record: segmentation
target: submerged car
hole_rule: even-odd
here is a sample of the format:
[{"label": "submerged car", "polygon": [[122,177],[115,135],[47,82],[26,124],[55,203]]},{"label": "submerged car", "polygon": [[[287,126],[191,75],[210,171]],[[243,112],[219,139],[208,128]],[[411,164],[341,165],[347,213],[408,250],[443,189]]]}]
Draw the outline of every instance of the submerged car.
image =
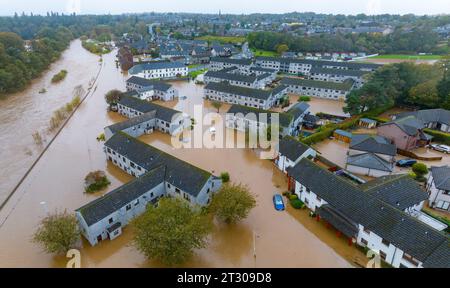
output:
[{"label": "submerged car", "polygon": [[436,144],[432,144],[428,146],[430,147],[430,148],[437,151],[445,153],[450,153],[450,147],[446,145]]},{"label": "submerged car", "polygon": [[397,161],[396,164],[398,167],[410,167],[417,163],[417,160],[411,159],[404,159]]},{"label": "submerged car", "polygon": [[285,207],[282,196],[280,194],[276,194],[273,196],[273,200],[274,206],[277,211],[281,211],[285,210]]}]

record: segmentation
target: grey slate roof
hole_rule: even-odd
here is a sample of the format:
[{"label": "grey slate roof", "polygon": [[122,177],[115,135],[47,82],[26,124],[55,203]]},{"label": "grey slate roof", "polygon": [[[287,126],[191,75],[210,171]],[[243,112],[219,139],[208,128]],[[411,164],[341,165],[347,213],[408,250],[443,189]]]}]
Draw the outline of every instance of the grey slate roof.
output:
[{"label": "grey slate roof", "polygon": [[164,181],[166,167],[160,166],[138,178],[135,179],[113,190],[76,210],[82,215],[88,226],[94,224],[138,198]]},{"label": "grey slate roof", "polygon": [[420,130],[424,128],[423,123],[413,116],[409,116],[402,118],[391,121],[381,125],[382,126],[392,125],[396,125],[397,126],[409,136],[413,136],[417,135],[420,131]]},{"label": "grey slate roof", "polygon": [[[394,245],[422,262],[426,262],[428,257],[437,258],[433,253],[438,253],[443,242],[447,242],[449,238],[445,235],[414,218],[375,197],[371,193],[366,193],[359,187],[353,184],[349,181],[330,172],[322,168],[309,160],[304,158],[294,167],[288,169],[288,174],[296,180],[304,185],[340,212],[388,241]],[[450,263],[448,253],[442,256],[447,258],[443,259],[441,263]],[[429,267],[433,267],[436,263],[434,260]]]},{"label": "grey slate roof", "polygon": [[118,133],[116,132],[122,131],[131,127],[135,126],[139,124],[156,118],[156,110],[143,114],[129,119],[128,120],[113,124],[105,128],[109,128],[113,134]]},{"label": "grey slate roof", "polygon": [[319,216],[329,223],[339,231],[341,231],[345,236],[350,237],[355,237],[358,232],[358,227],[357,223],[354,223],[350,218],[336,210],[332,206],[325,204],[318,208],[316,212]]},{"label": "grey slate roof", "polygon": [[377,135],[361,134],[353,134],[351,143],[350,144],[350,149],[361,151],[387,155],[391,156],[395,156],[397,152],[396,146],[392,144],[385,138]]},{"label": "grey slate roof", "polygon": [[348,79],[342,83],[331,82],[327,81],[318,81],[314,80],[304,79],[286,77],[282,79],[280,83],[284,85],[291,86],[289,85],[298,86],[309,87],[314,88],[318,88],[334,90],[345,91],[350,91],[354,83],[353,79]]},{"label": "grey slate roof", "polygon": [[435,186],[439,189],[442,190],[450,191],[450,167],[446,166],[438,167],[433,167],[435,166],[431,167],[431,172]]},{"label": "grey slate roof", "polygon": [[210,61],[211,62],[218,62],[230,64],[236,65],[240,65],[249,66],[252,64],[252,60],[250,59],[238,59],[219,57],[212,57]]},{"label": "grey slate roof", "polygon": [[268,73],[276,73],[276,70],[274,69],[265,68],[254,66],[256,67],[252,67],[251,66],[250,71],[256,71]]},{"label": "grey slate roof", "polygon": [[424,123],[434,123],[434,122],[443,124],[450,125],[450,112],[449,110],[441,109],[428,109],[426,110],[421,110],[412,112],[408,112],[397,114],[397,119],[402,118],[409,116],[413,116]]},{"label": "grey slate roof", "polygon": [[118,132],[107,141],[105,143],[105,147],[110,148],[146,170],[150,171],[160,166],[166,166],[165,180],[175,186],[185,191],[191,195],[196,197],[206,182],[212,175],[208,172],[181,160],[156,148],[134,138],[122,132]]},{"label": "grey slate roof", "polygon": [[252,84],[257,80],[257,77],[253,75],[246,75],[235,73],[227,73],[220,71],[210,71],[212,70],[208,71],[204,74],[204,77],[209,77],[221,79],[225,81],[239,81],[247,83]]},{"label": "grey slate roof", "polygon": [[383,176],[359,186],[366,192],[386,203],[403,211],[409,207],[419,204],[428,198],[427,193],[412,179],[407,175],[391,175],[387,176]]},{"label": "grey slate roof", "polygon": [[286,112],[292,115],[293,115],[294,119],[296,119],[309,110],[310,106],[307,102],[299,102],[295,104]]},{"label": "grey slate roof", "polygon": [[373,153],[364,153],[362,154],[348,156],[347,161],[347,165],[350,165],[365,168],[388,172],[392,172],[394,167],[392,163],[390,163],[382,158]]},{"label": "grey slate roof", "polygon": [[450,268],[450,240],[449,240],[442,242],[435,250],[425,261],[422,265],[426,268],[437,268],[435,267],[444,268]]},{"label": "grey slate roof", "polygon": [[247,117],[247,114],[252,113],[256,115],[258,121],[261,115],[259,114],[266,114],[267,116],[267,120],[268,124],[271,124],[272,120],[272,114],[278,114],[279,116],[279,122],[280,126],[284,127],[288,127],[292,121],[293,120],[293,116],[287,113],[280,113],[267,110],[259,109],[252,107],[251,107],[240,105],[233,104],[229,109],[226,114],[235,114],[240,113],[244,115],[244,117]]},{"label": "grey slate roof", "polygon": [[250,88],[237,86],[224,82],[216,83],[218,82],[211,82],[206,85],[204,89],[210,90],[242,96],[247,97],[264,100],[268,99],[273,95],[278,94],[287,88],[285,87],[278,87],[272,90],[266,90]]},{"label": "grey slate roof", "polygon": [[129,69],[129,73],[131,74],[135,74],[140,73],[146,70],[164,69],[175,68],[184,68],[186,67],[183,63],[179,62],[149,62],[142,64],[138,64]]},{"label": "grey slate roof", "polygon": [[301,157],[310,147],[294,138],[295,137],[287,136],[282,138],[279,143],[279,153],[287,158],[292,161],[295,161]]},{"label": "grey slate roof", "polygon": [[136,76],[132,76],[125,82],[130,83],[144,87],[151,87],[156,90],[162,91],[166,91],[170,89],[172,85],[161,81],[155,80],[146,79],[141,77]]},{"label": "grey slate roof", "polygon": [[135,97],[129,96],[122,96],[121,100],[117,103],[122,105],[133,109],[138,111],[142,113],[147,113],[152,111],[156,111],[156,118],[160,119],[167,122],[172,122],[173,117],[178,114],[182,113],[182,112],[153,103]]}]

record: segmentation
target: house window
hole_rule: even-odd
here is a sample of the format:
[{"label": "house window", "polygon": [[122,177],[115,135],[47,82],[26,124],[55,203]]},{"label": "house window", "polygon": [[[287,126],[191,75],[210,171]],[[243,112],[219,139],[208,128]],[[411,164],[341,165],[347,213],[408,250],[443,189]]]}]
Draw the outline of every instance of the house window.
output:
[{"label": "house window", "polygon": [[368,234],[370,234],[370,231],[366,228],[364,228],[364,232]]},{"label": "house window", "polygon": [[390,246],[390,242],[384,239],[382,239],[382,242],[384,245],[389,247]]},{"label": "house window", "polygon": [[137,199],[134,203],[134,204],[136,207],[139,203],[139,199]]},{"label": "house window", "polygon": [[176,193],[180,193],[180,189],[179,188],[175,188],[175,191]]},{"label": "house window", "polygon": [[368,241],[366,239],[362,238],[361,239],[361,243],[366,246],[368,245]]},{"label": "house window", "polygon": [[419,266],[417,265],[419,264],[417,260],[415,259],[410,255],[406,253],[404,253],[402,258],[410,263],[415,266]]},{"label": "house window", "polygon": [[386,260],[387,255],[385,255],[387,254],[382,251],[380,251],[380,258],[384,260]]},{"label": "house window", "polygon": [[129,205],[126,205],[126,211],[132,210],[131,209],[131,204],[127,204]]},{"label": "house window", "polygon": [[113,217],[112,217],[108,220],[110,225],[112,222],[113,224]]},{"label": "house window", "polygon": [[167,187],[170,188],[171,188],[171,186],[168,182]]}]

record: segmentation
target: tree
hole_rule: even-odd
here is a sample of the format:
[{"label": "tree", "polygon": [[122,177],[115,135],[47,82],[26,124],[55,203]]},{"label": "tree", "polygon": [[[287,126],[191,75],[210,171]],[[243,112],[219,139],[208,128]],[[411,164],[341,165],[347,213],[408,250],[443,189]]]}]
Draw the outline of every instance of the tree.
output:
[{"label": "tree", "polygon": [[414,172],[418,179],[422,177],[428,173],[428,169],[426,165],[422,163],[415,163],[412,167],[412,171]]},{"label": "tree", "polygon": [[105,98],[105,100],[110,106],[115,105],[120,101],[122,93],[121,91],[115,89],[106,93]]},{"label": "tree", "polygon": [[439,106],[439,98],[437,86],[437,81],[433,79],[422,83],[410,89],[409,95],[407,99],[408,102],[423,107],[431,108]]},{"label": "tree", "polygon": [[104,171],[97,170],[92,172],[88,173],[84,180],[85,182],[85,192],[87,193],[91,193],[102,190],[111,184]]},{"label": "tree", "polygon": [[282,54],[285,52],[287,52],[289,49],[288,45],[284,44],[281,44],[277,46],[277,53],[281,55]]},{"label": "tree", "polygon": [[132,227],[134,227],[136,233],[133,243],[137,249],[150,259],[156,260],[166,265],[171,265],[180,264],[187,260],[193,253],[193,249],[205,248],[206,244],[206,237],[212,229],[211,221],[199,211],[192,209],[186,201],[175,198],[161,198],[157,207],[150,205],[144,213],[133,221]]},{"label": "tree", "polygon": [[218,101],[213,101],[212,104],[213,107],[217,109],[217,113],[221,112],[220,111],[221,106],[222,108],[222,103]]},{"label": "tree", "polygon": [[39,226],[33,237],[33,242],[40,244],[48,254],[49,253],[63,254],[72,248],[75,248],[80,240],[80,233],[78,229],[77,221],[74,215],[69,214],[65,211],[62,213],[55,212],[54,214],[49,215],[41,221]]},{"label": "tree", "polygon": [[219,219],[227,223],[235,223],[241,220],[246,218],[251,210],[256,206],[256,201],[255,197],[251,194],[248,187],[244,185],[240,184],[225,184],[214,196],[211,204],[210,209],[215,216]]}]

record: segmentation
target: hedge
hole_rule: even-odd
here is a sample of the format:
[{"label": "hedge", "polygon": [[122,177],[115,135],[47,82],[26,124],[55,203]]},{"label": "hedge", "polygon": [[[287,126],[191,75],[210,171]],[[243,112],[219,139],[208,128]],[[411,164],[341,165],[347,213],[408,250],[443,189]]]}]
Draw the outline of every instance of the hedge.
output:
[{"label": "hedge", "polygon": [[345,130],[355,126],[358,122],[360,118],[359,116],[357,117],[351,118],[339,124],[335,124],[333,123],[325,125],[319,128],[317,133],[315,133],[309,136],[304,138],[301,140],[304,144],[309,145],[311,145],[322,141],[332,136],[334,131],[338,129]]},{"label": "hedge", "polygon": [[426,128],[425,130],[424,128],[424,132],[432,136],[433,136],[433,141],[435,141],[443,144],[450,145],[450,134],[443,132],[430,129]]},{"label": "hedge", "polygon": [[[393,107],[391,106],[384,106],[386,107],[381,107],[364,113],[360,115],[354,116],[338,124],[328,124],[323,126],[319,128],[317,133],[301,139],[301,142],[307,145],[311,145],[322,141],[332,136],[334,131],[338,129],[345,130],[354,127],[358,123],[361,118],[371,118],[376,117]],[[318,116],[321,113],[317,113]]]},{"label": "hedge", "polygon": [[295,209],[302,209],[305,205],[302,201],[298,199],[293,199],[295,200],[290,200],[290,202],[291,206]]}]

